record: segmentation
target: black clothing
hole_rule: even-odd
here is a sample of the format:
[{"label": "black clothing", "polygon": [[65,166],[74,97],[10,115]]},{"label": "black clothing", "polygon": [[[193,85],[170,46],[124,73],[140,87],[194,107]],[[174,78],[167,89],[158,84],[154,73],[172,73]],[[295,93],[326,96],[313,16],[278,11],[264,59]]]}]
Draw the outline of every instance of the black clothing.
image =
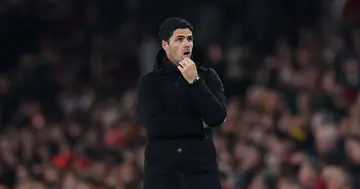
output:
[{"label": "black clothing", "polygon": [[[197,67],[200,79],[193,84],[188,84],[175,65],[170,62],[166,57],[164,50],[160,50],[157,56],[155,64],[152,72],[146,74],[141,78],[138,93],[138,104],[140,121],[146,126],[147,134],[147,141],[145,153],[145,168],[144,189],[151,189],[155,188],[159,189],[166,188],[166,184],[172,184],[173,188],[182,186],[186,181],[186,188],[212,188],[216,189],[220,188],[219,183],[216,151],[212,139],[211,127],[215,127],[221,125],[226,117],[226,101],[222,84],[217,74],[213,69],[205,68],[202,64],[201,56],[195,50],[193,59]],[[205,185],[196,185],[193,179],[184,179],[191,175],[208,175],[208,183],[202,183]],[[205,176],[199,176],[203,181]],[[203,127],[206,124],[208,128]]]},{"label": "black clothing", "polygon": [[179,174],[158,175],[154,175],[150,174],[145,175],[144,185],[143,189],[221,189],[221,183],[220,178],[218,172],[213,171],[215,172],[207,172],[200,174],[187,174],[189,175],[179,173]]}]

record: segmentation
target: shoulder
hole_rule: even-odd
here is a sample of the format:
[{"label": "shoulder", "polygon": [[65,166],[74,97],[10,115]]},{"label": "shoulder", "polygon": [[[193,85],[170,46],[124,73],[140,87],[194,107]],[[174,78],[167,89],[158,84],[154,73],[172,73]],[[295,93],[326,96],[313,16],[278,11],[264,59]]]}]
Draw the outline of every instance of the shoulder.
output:
[{"label": "shoulder", "polygon": [[152,79],[156,76],[155,72],[149,72],[144,74],[140,77],[140,81],[144,81],[147,80]]},{"label": "shoulder", "polygon": [[206,68],[207,71],[205,73],[203,78],[206,83],[209,87],[214,87],[218,88],[219,91],[223,92],[224,89],[222,88],[224,87],[222,82],[217,72],[212,68]]},{"label": "shoulder", "polygon": [[152,71],[149,72],[144,74],[139,78],[142,80],[153,80],[161,78],[162,74],[157,71],[152,70]]},{"label": "shoulder", "polygon": [[217,72],[212,68],[203,68],[204,71],[203,72],[205,73],[205,77],[211,79],[220,80],[220,78]]},{"label": "shoulder", "polygon": [[140,77],[139,82],[139,87],[142,87],[151,85],[155,85],[157,82],[158,74],[157,74],[154,72],[149,72],[145,74]]},{"label": "shoulder", "polygon": [[215,77],[213,76],[218,77],[218,75],[216,71],[212,68],[207,68],[207,71],[209,75]]}]

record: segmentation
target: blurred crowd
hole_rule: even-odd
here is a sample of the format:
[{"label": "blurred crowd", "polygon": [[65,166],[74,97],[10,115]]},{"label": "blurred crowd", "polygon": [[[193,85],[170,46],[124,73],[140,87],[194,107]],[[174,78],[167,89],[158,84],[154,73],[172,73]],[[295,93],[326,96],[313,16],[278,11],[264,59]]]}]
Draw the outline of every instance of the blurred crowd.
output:
[{"label": "blurred crowd", "polygon": [[181,16],[195,24],[195,44],[203,47],[209,66],[215,68],[223,81],[228,101],[228,116],[226,122],[214,131],[214,139],[219,158],[223,189],[360,189],[360,96],[358,92],[360,85],[360,49],[359,0],[312,1],[308,0],[274,1],[274,5],[261,6],[265,1],[210,1],[191,4],[185,3],[171,9],[161,10],[169,5],[167,1],[155,0],[151,1],[135,0],[128,1],[38,0],[0,1],[0,129],[0,189],[141,189],[146,133],[143,126],[138,124],[136,112],[136,89],[139,76],[151,69],[156,52],[160,47],[156,37],[156,29],[166,16]]}]

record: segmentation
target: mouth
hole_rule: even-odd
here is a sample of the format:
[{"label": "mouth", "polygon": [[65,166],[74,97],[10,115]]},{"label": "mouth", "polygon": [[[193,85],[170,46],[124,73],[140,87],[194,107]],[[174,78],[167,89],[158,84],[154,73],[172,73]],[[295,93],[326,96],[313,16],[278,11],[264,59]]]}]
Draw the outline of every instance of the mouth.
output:
[{"label": "mouth", "polygon": [[184,52],[183,55],[187,57],[191,56],[190,55],[190,51],[186,51],[188,52]]}]

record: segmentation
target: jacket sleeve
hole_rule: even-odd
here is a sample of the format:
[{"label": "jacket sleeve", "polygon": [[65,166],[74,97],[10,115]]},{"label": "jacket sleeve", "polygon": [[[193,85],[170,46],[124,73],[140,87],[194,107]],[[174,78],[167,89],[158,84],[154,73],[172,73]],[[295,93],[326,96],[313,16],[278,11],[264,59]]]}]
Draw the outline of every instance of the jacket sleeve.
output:
[{"label": "jacket sleeve", "polygon": [[197,135],[201,133],[202,125],[203,125],[202,120],[198,117],[192,116],[176,113],[166,112],[163,107],[161,99],[161,92],[157,89],[156,84],[152,78],[146,75],[140,80],[138,91],[138,113],[140,122],[145,125],[147,130],[147,134],[149,138],[174,138],[186,135]]},{"label": "jacket sleeve", "polygon": [[213,127],[221,125],[225,121],[227,113],[226,110],[226,97],[225,97],[223,85],[217,73],[212,69],[208,69],[208,75],[206,83],[202,78],[195,83],[190,85],[190,95],[194,102],[203,120],[208,126]]}]

